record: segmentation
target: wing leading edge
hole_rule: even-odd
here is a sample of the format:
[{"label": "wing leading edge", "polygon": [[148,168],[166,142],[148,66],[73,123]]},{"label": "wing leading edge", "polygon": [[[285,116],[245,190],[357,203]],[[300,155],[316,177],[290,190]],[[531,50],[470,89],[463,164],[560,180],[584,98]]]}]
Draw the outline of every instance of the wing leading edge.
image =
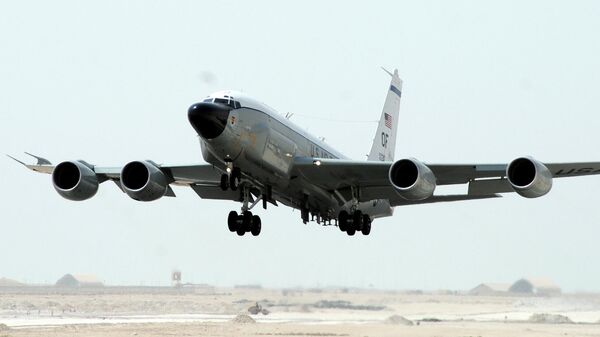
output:
[{"label": "wing leading edge", "polygon": [[[378,199],[388,199],[392,205],[399,205],[419,204],[446,201],[457,201],[500,197],[496,194],[515,192],[507,178],[507,172],[508,164],[425,164],[434,174],[437,185],[468,184],[468,193],[464,195],[435,195],[424,200],[414,201],[409,201],[398,196],[389,179],[389,171],[394,162],[360,161],[302,157],[295,159],[292,171],[292,177],[301,177],[309,182],[329,191],[335,191],[349,197],[351,187],[357,187],[361,188],[361,195],[363,200]],[[583,162],[579,163],[552,163],[544,164],[550,172],[553,178],[569,177],[600,174],[600,162]]]},{"label": "wing leading edge", "polygon": [[[303,157],[298,157],[294,159],[291,171],[291,178],[301,178],[321,188],[340,195],[348,200],[351,199],[351,188],[356,187],[361,188],[361,200],[388,199],[393,206],[493,198],[498,197],[498,193],[516,192],[507,179],[507,164],[425,164],[434,174],[437,185],[468,184],[468,193],[463,195],[434,195],[424,200],[410,201],[400,197],[390,182],[389,171],[394,162],[361,161]],[[156,165],[169,179],[171,184],[191,187],[201,198],[228,200],[238,200],[240,194],[222,191],[218,188],[222,171],[210,164],[197,164],[195,165]],[[600,162],[581,162],[577,163],[544,163],[553,178],[571,177],[600,174]],[[112,180],[120,187],[120,176],[122,167],[105,167],[86,164],[90,166],[101,181]],[[28,164],[11,156],[9,157],[31,170],[42,173],[51,174],[56,166],[46,159],[26,152],[37,160],[37,164]],[[171,189],[166,196],[175,196]]]},{"label": "wing leading edge", "polygon": [[[212,165],[206,164],[197,164],[193,165],[156,165],[168,178],[171,184],[183,186],[190,186],[201,198],[220,199],[232,199],[231,193],[224,192],[220,193],[218,188],[222,172],[217,168]],[[122,167],[106,167],[88,164],[101,182],[112,179],[121,190],[120,180]],[[8,155],[7,156],[31,170],[39,173],[52,174],[56,166],[46,159],[26,152],[25,153],[37,159],[37,164],[28,164],[12,156]],[[175,196],[174,192],[169,188],[168,193],[164,196]]]}]

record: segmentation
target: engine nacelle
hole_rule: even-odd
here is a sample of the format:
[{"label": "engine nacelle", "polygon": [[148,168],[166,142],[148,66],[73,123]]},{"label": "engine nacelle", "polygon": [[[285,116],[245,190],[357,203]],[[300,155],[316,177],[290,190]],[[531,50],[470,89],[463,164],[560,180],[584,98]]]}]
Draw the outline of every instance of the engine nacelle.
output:
[{"label": "engine nacelle", "polygon": [[153,201],[162,197],[167,193],[169,184],[166,176],[156,165],[148,161],[134,161],[125,165],[121,172],[121,185],[124,191],[132,198],[139,201]]},{"label": "engine nacelle", "polygon": [[390,167],[389,174],[389,180],[400,196],[407,200],[423,200],[432,196],[436,186],[436,178],[432,171],[424,164],[413,158],[408,159],[402,159],[397,161]]},{"label": "engine nacelle", "polygon": [[88,199],[94,196],[98,192],[99,182],[97,176],[93,170],[88,164],[81,161],[66,161],[58,164],[54,169],[52,173],[52,179],[55,190],[63,197],[69,200],[76,201],[80,201]]},{"label": "engine nacelle", "polygon": [[531,198],[541,197],[550,191],[552,186],[552,174],[546,166],[540,162],[530,157],[522,157],[514,160],[508,165],[506,175],[508,180],[515,192],[524,197]]}]

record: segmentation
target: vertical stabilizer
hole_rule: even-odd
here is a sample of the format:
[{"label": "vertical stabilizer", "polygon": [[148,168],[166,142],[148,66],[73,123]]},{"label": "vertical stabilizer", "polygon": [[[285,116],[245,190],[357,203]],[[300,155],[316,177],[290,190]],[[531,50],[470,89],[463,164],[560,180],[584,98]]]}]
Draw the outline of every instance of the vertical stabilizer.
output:
[{"label": "vertical stabilizer", "polygon": [[399,108],[402,88],[402,81],[399,77],[397,68],[393,74],[386,70],[387,73],[391,75],[392,79],[387,94],[380,119],[371,150],[368,156],[368,161],[393,161],[395,149],[399,112]]}]

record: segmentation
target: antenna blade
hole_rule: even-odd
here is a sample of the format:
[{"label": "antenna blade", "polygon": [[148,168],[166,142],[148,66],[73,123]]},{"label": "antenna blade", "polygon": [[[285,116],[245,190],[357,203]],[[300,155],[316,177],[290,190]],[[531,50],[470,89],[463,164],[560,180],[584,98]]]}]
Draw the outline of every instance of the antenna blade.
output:
[{"label": "antenna blade", "polygon": [[381,69],[391,76],[393,77],[393,74],[382,66],[381,65]]}]

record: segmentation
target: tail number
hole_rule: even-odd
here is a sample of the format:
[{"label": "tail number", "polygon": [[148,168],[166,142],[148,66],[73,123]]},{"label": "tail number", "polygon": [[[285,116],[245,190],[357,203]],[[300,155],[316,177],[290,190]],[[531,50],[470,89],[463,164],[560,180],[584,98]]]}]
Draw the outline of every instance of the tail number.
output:
[{"label": "tail number", "polygon": [[389,135],[387,133],[383,132],[381,134],[381,143],[384,148],[387,148],[388,141]]}]

